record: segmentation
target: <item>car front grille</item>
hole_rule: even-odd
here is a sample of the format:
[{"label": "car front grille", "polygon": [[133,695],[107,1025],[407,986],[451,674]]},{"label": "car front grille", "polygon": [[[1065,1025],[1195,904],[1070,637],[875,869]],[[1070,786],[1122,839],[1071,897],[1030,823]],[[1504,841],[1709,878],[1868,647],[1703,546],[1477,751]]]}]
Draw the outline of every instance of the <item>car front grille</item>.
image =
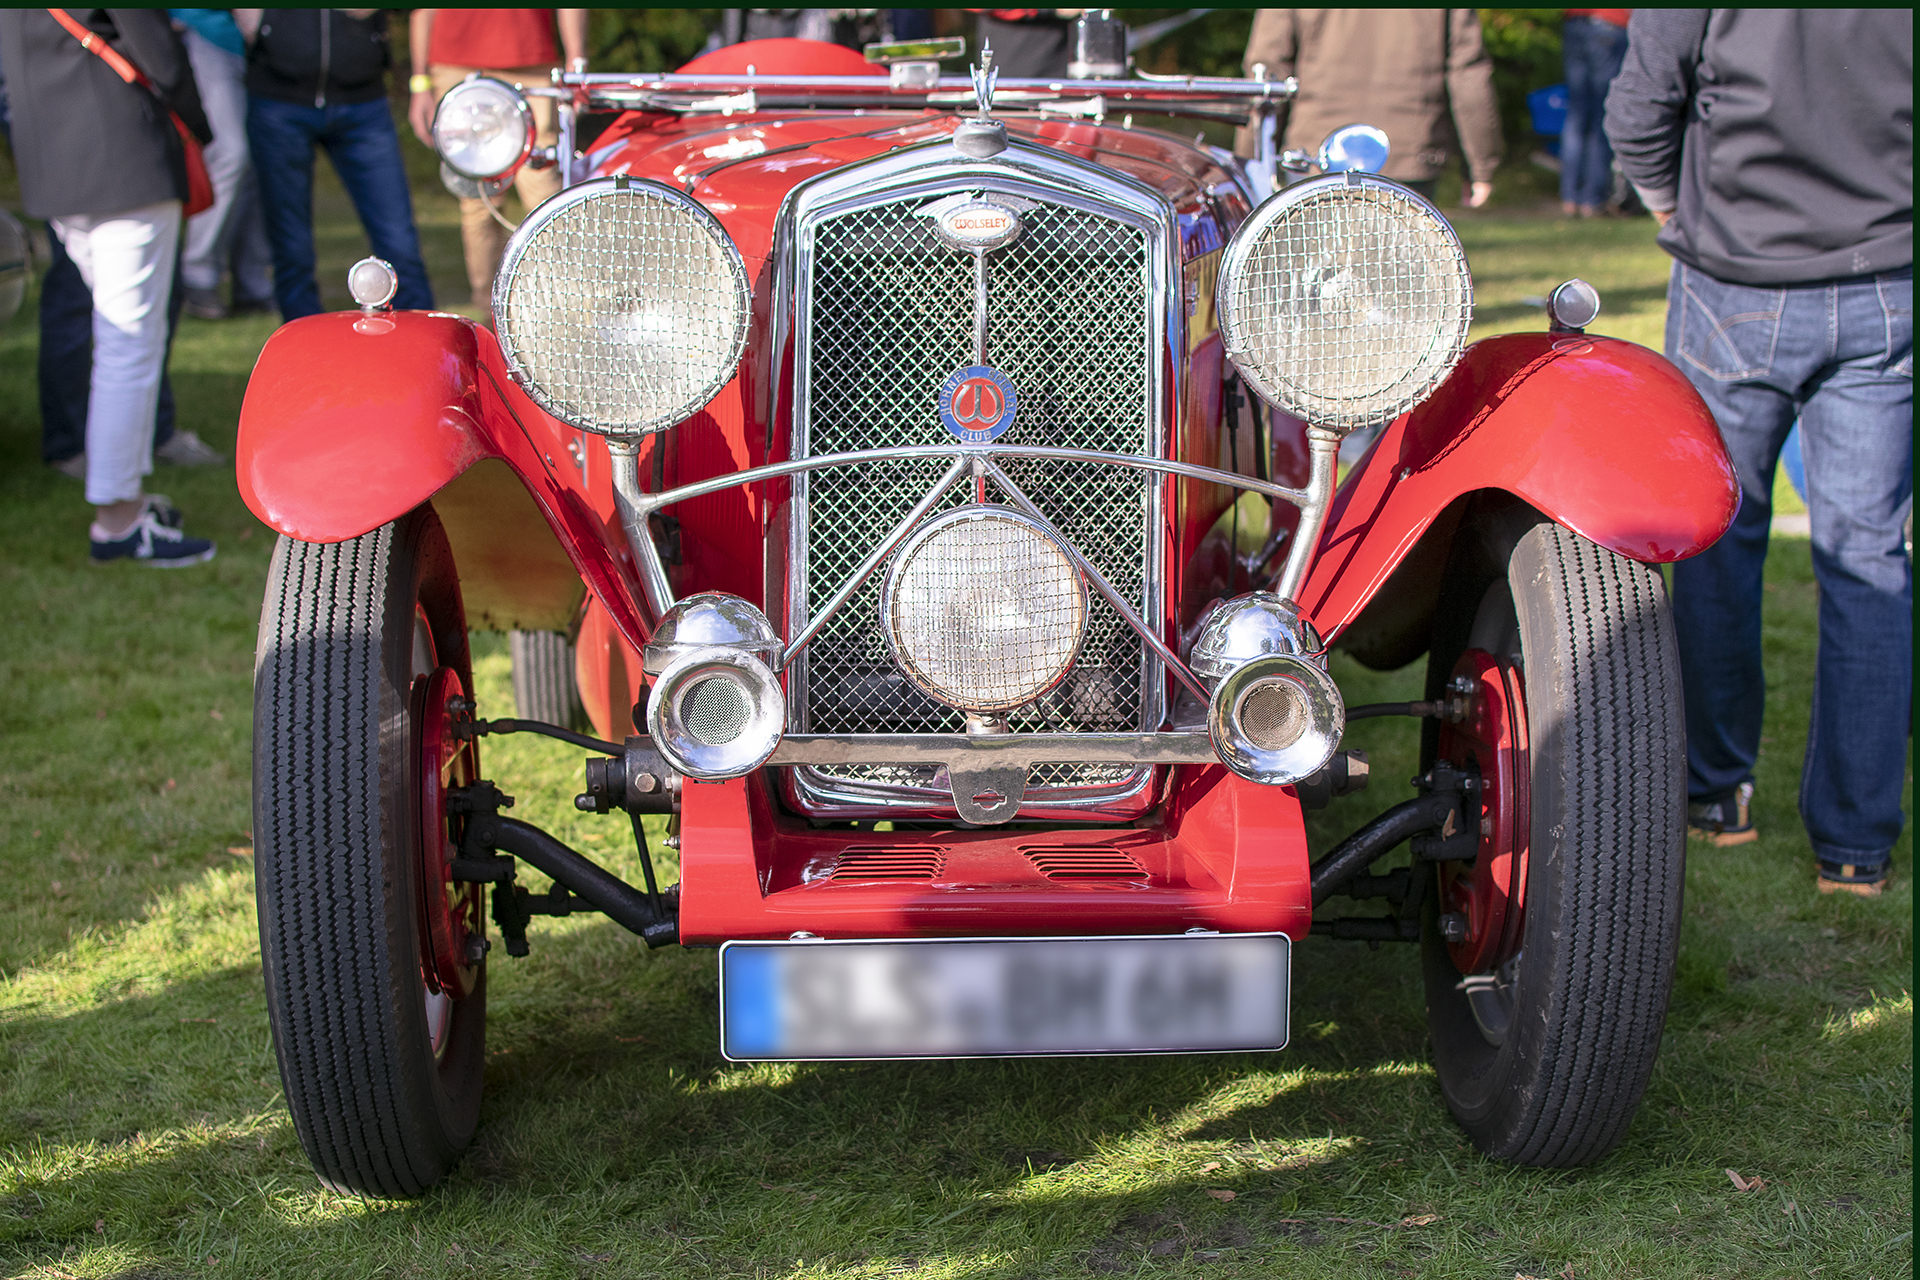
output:
[{"label": "car front grille", "polygon": [[[828,216],[813,226],[798,338],[805,353],[803,456],[904,445],[954,445],[936,412],[937,389],[952,371],[975,363],[975,255],[945,247],[920,209],[937,197],[923,195]],[[1000,443],[1057,446],[1136,454],[1155,447],[1147,236],[1134,225],[1084,210],[1045,203],[1025,209],[1020,239],[987,255],[988,332],[985,362],[1011,377],[1018,401],[1017,421]],[[964,716],[916,691],[895,668],[880,626],[878,573],[837,613],[800,660],[796,728],[817,733],[960,732]],[[1149,620],[1158,616],[1148,541],[1155,490],[1143,472],[1095,464],[1003,459],[1008,475],[1049,519]],[[939,460],[894,460],[811,473],[802,484],[804,529],[791,587],[815,613],[937,480],[947,465]],[[1126,731],[1159,716],[1140,640],[1104,599],[1093,597],[1083,651],[1068,678],[1041,699],[1009,714],[1014,731]],[[1029,778],[1029,804],[1053,788],[1112,789],[1136,776],[1128,766],[1046,765]],[[814,777],[885,787],[928,788],[937,783],[933,768],[866,765],[814,770]],[[948,493],[943,509],[973,500],[970,484]]]}]

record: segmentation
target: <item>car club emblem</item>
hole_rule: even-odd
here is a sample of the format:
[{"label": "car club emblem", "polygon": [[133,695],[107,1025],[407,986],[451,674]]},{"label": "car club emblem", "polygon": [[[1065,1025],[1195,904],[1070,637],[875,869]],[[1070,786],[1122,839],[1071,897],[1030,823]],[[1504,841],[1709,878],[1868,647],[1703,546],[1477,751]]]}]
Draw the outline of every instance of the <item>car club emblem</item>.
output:
[{"label": "car club emblem", "polygon": [[1011,380],[1000,371],[984,364],[957,369],[945,379],[939,391],[937,405],[942,424],[961,442],[972,445],[987,444],[1000,438],[1014,424],[1017,408],[1016,392]]}]

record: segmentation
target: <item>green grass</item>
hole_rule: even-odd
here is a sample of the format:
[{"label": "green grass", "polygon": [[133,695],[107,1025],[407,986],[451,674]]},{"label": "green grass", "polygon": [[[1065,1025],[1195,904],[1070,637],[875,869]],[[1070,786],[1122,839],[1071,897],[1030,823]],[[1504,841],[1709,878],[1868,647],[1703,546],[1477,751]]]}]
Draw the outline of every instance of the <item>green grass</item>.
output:
[{"label": "green grass", "polygon": [[[1736,851],[1692,850],[1677,990],[1654,1082],[1622,1149],[1591,1170],[1537,1171],[1500,1166],[1472,1152],[1442,1104],[1429,1066],[1413,949],[1309,940],[1296,951],[1295,1045],[1281,1055],[1073,1061],[733,1066],[717,1056],[713,953],[645,950],[604,921],[537,922],[532,957],[495,966],[483,1123],[474,1149],[447,1184],[415,1203],[355,1202],[319,1190],[285,1115],[266,1029],[247,856],[250,654],[271,537],[240,505],[229,473],[164,470],[154,478],[222,548],[213,566],[170,574],[86,565],[80,487],[38,466],[30,310],[0,334],[0,862],[11,900],[0,920],[0,1273],[49,1277],[482,1276],[840,1277],[1265,1276],[1892,1277],[1911,1274],[1911,844],[1902,836],[1894,891],[1878,902],[1818,897],[1794,804],[1809,698],[1816,596],[1806,542],[1777,542],[1767,570],[1769,730],[1759,769],[1761,841]],[[1568,224],[1524,212],[1463,219],[1488,327],[1542,324],[1520,300],[1577,271],[1598,283],[1626,336],[1656,338],[1663,265],[1645,224]],[[635,875],[614,823],[572,811],[579,754],[544,742],[494,739],[484,760],[524,815]],[[186,322],[173,364],[185,425],[226,448],[265,324]],[[1414,755],[1406,726],[1374,719],[1350,734],[1375,759],[1375,788],[1314,817],[1317,848],[1404,794]],[[421,189],[427,248],[444,299],[462,299],[457,234],[446,202]],[[323,198],[323,275],[333,302],[358,240],[336,192]],[[1368,673],[1340,659],[1335,672],[1356,702],[1418,696],[1419,672]],[[484,708],[508,704],[504,645],[483,637],[477,675]],[[1726,1167],[1767,1186],[1737,1193]]]}]

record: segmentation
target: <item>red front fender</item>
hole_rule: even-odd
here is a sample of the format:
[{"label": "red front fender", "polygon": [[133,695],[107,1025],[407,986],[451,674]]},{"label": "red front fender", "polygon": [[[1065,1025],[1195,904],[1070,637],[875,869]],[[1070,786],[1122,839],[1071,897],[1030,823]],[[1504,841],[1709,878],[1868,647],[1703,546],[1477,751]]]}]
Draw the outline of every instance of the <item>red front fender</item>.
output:
[{"label": "red front fender", "polygon": [[1322,634],[1332,640],[1354,620],[1439,515],[1464,494],[1487,489],[1506,490],[1590,541],[1637,560],[1656,563],[1683,559],[1707,548],[1729,527],[1739,503],[1739,484],[1711,414],[1685,377],[1660,355],[1632,343],[1600,337],[1522,333],[1475,343],[1442,388],[1415,410],[1392,424],[1348,477],[1337,495],[1300,599]]},{"label": "red front fender", "polygon": [[[276,331],[261,352],[242,404],[237,446],[239,487],[249,509],[276,531],[307,542],[338,542],[367,532],[450,490],[449,486],[484,459],[499,458],[516,474],[570,563],[635,648],[647,639],[631,557],[613,512],[604,441],[570,431],[540,410],[509,380],[493,333],[462,318],[441,313],[397,312],[376,317],[340,311],[296,320]],[[462,566],[463,585],[513,592],[513,577],[540,572],[538,549],[506,547],[490,566],[475,556]],[[512,524],[511,493],[489,480],[463,496],[491,509],[466,513],[469,524],[491,520]],[[586,483],[594,466],[599,484]]]},{"label": "red front fender", "polygon": [[366,318],[341,311],[295,320],[274,333],[261,352],[243,402],[237,444],[239,487],[253,513],[279,532],[305,542],[335,542],[355,537],[410,511],[483,457],[499,455],[483,425],[475,325],[452,315],[408,313]]}]

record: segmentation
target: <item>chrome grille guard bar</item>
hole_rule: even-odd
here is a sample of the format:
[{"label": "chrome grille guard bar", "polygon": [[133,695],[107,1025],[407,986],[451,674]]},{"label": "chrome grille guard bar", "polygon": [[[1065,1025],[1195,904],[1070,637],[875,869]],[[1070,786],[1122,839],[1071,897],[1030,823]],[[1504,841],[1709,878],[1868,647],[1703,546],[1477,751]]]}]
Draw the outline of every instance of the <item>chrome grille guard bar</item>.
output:
[{"label": "chrome grille guard bar", "polygon": [[[1284,566],[1272,590],[1291,601],[1303,578],[1333,495],[1339,434],[1309,427],[1311,465],[1308,486],[1302,490],[1200,465],[1126,454],[1048,446],[969,446],[919,445],[836,453],[761,466],[651,494],[640,489],[637,440],[609,439],[616,502],[650,608],[658,619],[674,605],[674,595],[648,523],[652,513],[684,501],[753,482],[823,469],[911,459],[945,459],[951,462],[944,474],[788,644],[779,664],[783,670],[925,517],[944,494],[969,475],[992,480],[1021,510],[1044,519],[1043,513],[996,463],[996,459],[1035,459],[1111,465],[1187,477],[1252,491],[1297,507],[1302,515]],[[1127,601],[1069,541],[1066,547],[1082,573],[1183,685],[1205,702],[1210,693]]]}]

